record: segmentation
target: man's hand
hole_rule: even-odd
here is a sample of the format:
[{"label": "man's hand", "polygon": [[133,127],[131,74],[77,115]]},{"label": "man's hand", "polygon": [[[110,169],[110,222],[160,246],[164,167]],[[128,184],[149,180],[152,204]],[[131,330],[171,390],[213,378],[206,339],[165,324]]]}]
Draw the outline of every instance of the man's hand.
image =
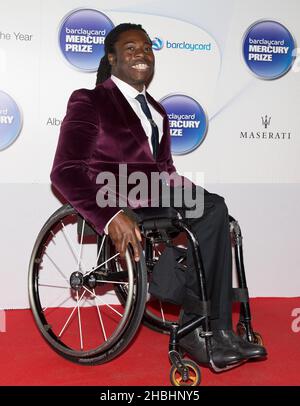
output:
[{"label": "man's hand", "polygon": [[141,242],[142,240],[141,234],[137,224],[132,220],[128,216],[121,211],[110,223],[108,227],[108,233],[115,246],[116,250],[120,253],[120,256],[124,258],[128,243],[132,245],[134,256],[135,261],[140,261],[140,256],[138,246],[138,242]]}]

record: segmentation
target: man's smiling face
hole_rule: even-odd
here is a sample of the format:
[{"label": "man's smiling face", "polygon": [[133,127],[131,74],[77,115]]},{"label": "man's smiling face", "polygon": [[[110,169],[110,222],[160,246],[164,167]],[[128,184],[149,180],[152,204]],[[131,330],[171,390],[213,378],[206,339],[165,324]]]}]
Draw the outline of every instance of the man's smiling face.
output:
[{"label": "man's smiling face", "polygon": [[114,46],[115,52],[108,54],[108,58],[111,65],[111,73],[115,76],[127,83],[139,91],[143,90],[145,84],[149,81],[153,74],[154,70],[154,56],[151,43],[148,36],[142,30],[131,30],[121,33],[117,41]]}]

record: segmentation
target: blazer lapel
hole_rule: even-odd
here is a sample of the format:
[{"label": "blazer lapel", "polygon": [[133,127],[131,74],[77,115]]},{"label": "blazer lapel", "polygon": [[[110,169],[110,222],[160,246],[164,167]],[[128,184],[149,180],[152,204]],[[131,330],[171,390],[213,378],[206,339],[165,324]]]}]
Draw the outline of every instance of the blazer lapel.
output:
[{"label": "blazer lapel", "polygon": [[134,111],[122,93],[116,85],[110,78],[103,83],[104,87],[110,91],[110,94],[114,104],[119,114],[123,118],[124,123],[131,132],[133,136],[139,144],[151,159],[154,160],[148,143],[148,138],[144,131],[139,118]]}]

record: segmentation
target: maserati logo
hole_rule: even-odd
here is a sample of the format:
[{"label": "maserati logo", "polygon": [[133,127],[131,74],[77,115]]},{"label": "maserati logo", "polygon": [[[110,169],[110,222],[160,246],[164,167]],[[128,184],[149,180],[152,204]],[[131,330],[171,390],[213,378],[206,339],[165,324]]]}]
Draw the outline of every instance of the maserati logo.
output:
[{"label": "maserati logo", "polygon": [[268,117],[266,114],[263,118],[263,115],[261,118],[262,122],[262,126],[263,125],[266,130],[269,125],[270,125],[271,117]]},{"label": "maserati logo", "polygon": [[268,141],[275,140],[273,141],[280,140],[285,140],[283,141],[291,140],[292,132],[288,129],[282,129],[274,128],[274,123],[271,116],[265,115],[261,116],[261,124],[263,128],[250,128],[240,131],[240,139],[247,140],[245,139],[252,140],[270,140]]}]

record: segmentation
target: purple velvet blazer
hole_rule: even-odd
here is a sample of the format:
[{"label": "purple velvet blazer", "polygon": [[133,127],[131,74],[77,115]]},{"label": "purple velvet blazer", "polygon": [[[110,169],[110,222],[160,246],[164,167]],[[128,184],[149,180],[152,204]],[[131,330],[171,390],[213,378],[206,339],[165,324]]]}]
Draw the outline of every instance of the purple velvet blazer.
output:
[{"label": "purple velvet blazer", "polygon": [[121,92],[110,78],[92,90],[82,89],[74,91],[69,100],[66,115],[62,123],[58,144],[51,174],[51,180],[54,185],[78,212],[88,221],[93,224],[98,232],[102,232],[107,222],[119,209],[118,207],[110,207],[100,208],[96,201],[96,194],[100,187],[96,182],[97,175],[103,171],[110,171],[118,175],[120,163],[127,164],[128,175],[134,171],[143,171],[149,178],[152,172],[158,172],[165,171],[171,174],[176,171],[172,159],[170,148],[170,138],[168,118],[164,108],[147,93],[147,99],[151,104],[163,117],[163,135],[159,147],[157,159],[154,160],[146,135],[139,119]]}]

